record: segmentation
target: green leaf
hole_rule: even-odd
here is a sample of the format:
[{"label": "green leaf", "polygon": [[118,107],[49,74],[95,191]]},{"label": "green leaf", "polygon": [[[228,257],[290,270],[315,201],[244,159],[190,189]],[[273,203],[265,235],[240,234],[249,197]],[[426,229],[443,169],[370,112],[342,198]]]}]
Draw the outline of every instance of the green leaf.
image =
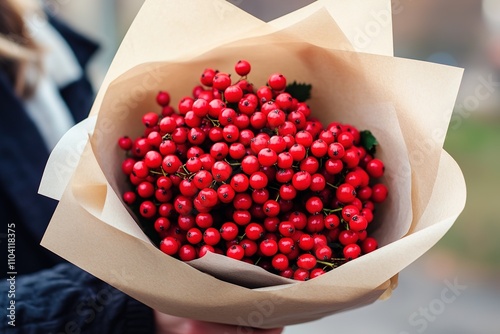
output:
[{"label": "green leaf", "polygon": [[378,143],[376,139],[372,133],[368,130],[365,130],[360,132],[361,145],[371,154],[374,154],[376,150],[376,145],[378,145]]},{"label": "green leaf", "polygon": [[311,94],[312,84],[298,83],[295,81],[292,83],[287,85],[285,92],[289,93],[292,97],[296,98],[299,102],[304,102],[310,98]]}]

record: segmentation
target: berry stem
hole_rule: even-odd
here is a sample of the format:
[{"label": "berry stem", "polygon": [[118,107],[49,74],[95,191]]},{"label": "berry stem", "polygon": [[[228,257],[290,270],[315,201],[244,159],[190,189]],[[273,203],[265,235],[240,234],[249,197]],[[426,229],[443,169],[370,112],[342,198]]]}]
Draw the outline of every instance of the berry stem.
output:
[{"label": "berry stem", "polygon": [[324,261],[317,260],[317,263],[321,264],[325,266],[332,267],[330,268],[334,268],[337,266],[333,263],[332,263]]},{"label": "berry stem", "polygon": [[326,184],[332,188],[337,189],[338,187],[332,184],[327,182]]},{"label": "berry stem", "polygon": [[324,208],[323,211],[325,214],[329,214],[337,212],[342,211],[343,208],[341,206],[340,208],[332,209],[330,209]]},{"label": "berry stem", "polygon": [[220,123],[219,120],[211,118],[212,117],[206,116],[205,117],[206,119],[210,121],[212,125],[216,127],[220,127]]},{"label": "berry stem", "polygon": [[226,159],[223,160],[231,166],[241,166],[241,163],[235,162],[230,162]]}]

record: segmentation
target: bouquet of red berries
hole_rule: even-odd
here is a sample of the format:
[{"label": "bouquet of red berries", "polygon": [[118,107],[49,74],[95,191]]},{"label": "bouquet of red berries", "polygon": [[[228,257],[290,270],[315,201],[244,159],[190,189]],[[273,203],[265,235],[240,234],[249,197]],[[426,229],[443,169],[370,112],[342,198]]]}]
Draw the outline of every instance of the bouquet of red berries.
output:
[{"label": "bouquet of red berries", "polygon": [[257,89],[249,80],[251,65],[247,60],[239,60],[233,69],[240,78],[235,83],[232,75],[209,68],[201,73],[200,84],[193,88],[191,96],[183,97],[174,110],[168,91],[160,91],[156,97],[158,112],[146,112],[142,118],[144,133],[134,140],[127,136],[121,137],[117,144],[128,153],[121,166],[133,188],[123,194],[123,201],[133,208],[143,229],[155,232],[151,237],[163,252],[184,261],[192,261],[210,252],[258,266],[287,278],[304,281],[313,278],[377,248],[377,240],[370,236],[368,227],[374,218],[375,205],[384,201],[388,193],[387,186],[376,181],[384,175],[384,163],[375,157],[375,140],[369,131],[360,132],[355,126],[333,122],[324,127],[312,114],[305,100],[310,94],[311,85],[288,84],[285,75],[277,73],[271,74],[266,84]]},{"label": "bouquet of red berries", "polygon": [[460,168],[442,148],[463,71],[447,66],[396,58],[392,54],[392,29],[380,26],[379,34],[360,50],[352,31],[367,25],[368,13],[385,11],[390,18],[390,0],[318,2],[269,23],[259,21],[224,0],[192,1],[147,0],[129,31],[107,74],[88,119],[74,127],[60,142],[50,157],[41,186],[42,193],[60,201],[41,244],[45,247],[156,310],[178,316],[249,327],[270,328],[310,321],[368,304],[389,296],[396,286],[398,273],[432,247],[450,228],[465,204],[465,187]]}]

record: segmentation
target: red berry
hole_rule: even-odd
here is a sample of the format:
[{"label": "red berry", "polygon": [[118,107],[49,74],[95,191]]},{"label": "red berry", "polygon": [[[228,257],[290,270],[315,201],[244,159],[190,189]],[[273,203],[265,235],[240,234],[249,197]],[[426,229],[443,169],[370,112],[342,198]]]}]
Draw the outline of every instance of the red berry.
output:
[{"label": "red berry", "polygon": [[286,117],[285,112],[279,109],[275,109],[267,114],[267,121],[271,129],[273,129],[278,127],[285,123]]},{"label": "red berry", "polygon": [[244,173],[248,175],[250,175],[260,170],[260,166],[259,161],[257,157],[253,155],[248,155],[242,160],[241,165],[241,167]]},{"label": "red berry", "polygon": [[307,189],[310,187],[312,178],[310,173],[309,173],[305,171],[299,171],[293,175],[292,182],[292,184],[297,190],[302,191]]},{"label": "red berry", "polygon": [[214,180],[221,182],[228,180],[232,173],[232,168],[227,162],[223,161],[218,161],[213,164],[213,165],[211,169],[211,172],[213,176]]},{"label": "red berry", "polygon": [[313,269],[310,273],[310,279],[312,279],[320,276],[326,273],[322,268],[317,268]]},{"label": "red berry", "polygon": [[263,208],[265,215],[269,217],[274,217],[278,215],[280,211],[280,205],[274,200],[269,200],[265,202],[262,208]]},{"label": "red berry", "polygon": [[160,250],[169,255],[172,256],[176,255],[179,248],[179,244],[175,238],[173,237],[165,237],[160,243]]},{"label": "red berry", "polygon": [[228,103],[237,103],[242,99],[243,95],[243,91],[240,86],[236,85],[231,85],[224,90],[224,97]]},{"label": "red berry", "polygon": [[259,88],[256,93],[259,100],[259,102],[261,105],[266,103],[267,102],[272,100],[273,96],[273,94],[271,88],[267,86],[263,86]]},{"label": "red berry", "polygon": [[245,60],[240,60],[236,63],[235,67],[235,71],[238,75],[243,76],[245,76],[249,74],[251,70],[251,66],[249,62]]},{"label": "red berry", "polygon": [[316,258],[313,255],[309,254],[303,254],[299,256],[296,262],[296,263],[298,267],[303,269],[310,270],[314,268],[316,266],[317,262]]},{"label": "red berry", "polygon": [[372,188],[372,194],[371,198],[373,202],[379,203],[384,202],[388,195],[388,192],[387,187],[383,184],[375,184]]},{"label": "red berry", "polygon": [[279,271],[282,271],[288,268],[289,264],[289,261],[286,255],[282,254],[276,254],[273,258],[272,260],[272,264],[273,268]]},{"label": "red berry", "polygon": [[345,149],[343,145],[337,142],[333,142],[335,143],[330,144],[327,151],[329,157],[333,159],[341,159],[344,157],[345,153]]},{"label": "red berry", "polygon": [[290,147],[289,152],[292,156],[293,160],[297,162],[298,161],[302,161],[305,157],[307,153],[307,151],[305,147],[297,143]]},{"label": "red berry", "polygon": [[192,109],[193,112],[197,117],[202,118],[206,116],[208,114],[209,110],[209,102],[203,99],[197,99],[197,100],[193,102]]},{"label": "red berry", "polygon": [[[246,155],[246,151],[245,146],[240,142],[236,142],[238,143],[232,143],[229,148],[229,155],[232,159],[239,160],[243,158]],[[241,137],[241,133],[240,131],[240,135]]]},{"label": "red berry", "polygon": [[203,234],[203,241],[207,244],[213,246],[217,245],[219,242],[221,238],[221,236],[220,232],[216,229],[212,227],[208,227]]},{"label": "red berry", "polygon": [[286,87],[286,79],[282,74],[276,73],[270,76],[268,80],[268,84],[272,90],[273,89],[275,91],[281,91],[285,89]]},{"label": "red berry", "polygon": [[341,211],[342,218],[347,222],[348,222],[351,220],[352,216],[356,215],[359,213],[359,209],[356,206],[352,205],[347,205],[343,207]]},{"label": "red berry", "polygon": [[228,74],[219,72],[218,74],[217,72],[213,78],[212,84],[213,88],[214,88],[220,91],[224,91],[225,89],[231,85],[231,79],[229,75]]},{"label": "red berry", "polygon": [[249,224],[252,218],[251,214],[246,210],[235,210],[233,214],[233,221],[237,224],[243,226]]},{"label": "red berry", "polygon": [[310,190],[314,192],[320,192],[325,189],[326,185],[326,180],[324,176],[320,174],[315,174],[311,176],[311,181]]},{"label": "red berry", "polygon": [[249,184],[251,188],[256,189],[262,189],[266,187],[268,183],[268,178],[266,174],[260,171],[259,171],[250,175],[249,180]]},{"label": "red berry", "polygon": [[195,222],[198,227],[204,229],[205,229],[212,226],[213,224],[213,218],[211,214],[209,213],[198,213],[195,218]]},{"label": "red berry", "polygon": [[251,208],[252,204],[252,200],[250,195],[246,193],[242,192],[244,193],[239,193],[235,196],[233,201],[233,205],[236,210],[248,210]]},{"label": "red berry", "polygon": [[118,144],[121,149],[126,150],[126,151],[131,149],[133,145],[133,141],[128,136],[124,136],[119,139]]},{"label": "red berry", "polygon": [[159,120],[159,116],[158,114],[153,112],[148,112],[150,113],[146,113],[142,118],[142,121],[144,125],[148,128],[151,128],[157,125]]},{"label": "red berry", "polygon": [[186,237],[187,241],[194,245],[198,244],[199,243],[203,240],[203,235],[201,231],[197,228],[193,227],[194,228],[189,229],[186,235]]},{"label": "red berry", "polygon": [[321,158],[326,155],[328,150],[328,146],[326,142],[325,142],[321,139],[316,139],[312,144],[310,148],[311,153],[316,157]]},{"label": "red berry", "polygon": [[340,219],[337,215],[331,214],[330,214],[326,216],[324,220],[326,230],[327,229],[332,230],[336,228],[340,225]]},{"label": "red berry", "polygon": [[259,151],[258,156],[258,160],[262,167],[263,166],[268,167],[273,165],[277,162],[278,158],[278,156],[275,151],[269,148],[264,148]]},{"label": "red berry", "polygon": [[353,146],[354,137],[353,137],[351,133],[347,132],[341,132],[337,137],[337,139],[338,143],[342,145],[345,149],[348,149]]},{"label": "red berry", "polygon": [[378,178],[382,177],[384,173],[385,167],[382,161],[376,158],[371,160],[366,164],[366,170],[370,176],[374,178]]},{"label": "red berry", "polygon": [[313,249],[314,245],[314,240],[311,235],[307,234],[302,234],[299,239],[298,244],[299,248],[305,251],[309,251],[309,250]]},{"label": "red berry", "polygon": [[251,257],[257,253],[259,247],[255,241],[248,239],[242,239],[239,244],[244,248],[246,258],[247,257]]},{"label": "red berry", "polygon": [[195,248],[191,245],[188,244],[181,246],[178,252],[179,258],[183,261],[190,261],[196,259],[197,255]]},{"label": "red berry", "polygon": [[194,175],[193,180],[193,181],[197,188],[201,190],[201,189],[208,188],[212,182],[213,178],[211,173],[205,170],[200,170]]},{"label": "red berry", "polygon": [[309,280],[310,276],[310,271],[306,269],[300,268],[299,268],[294,272],[293,277],[294,280],[302,281],[306,281]]},{"label": "red berry", "polygon": [[248,177],[244,174],[240,173],[233,176],[230,181],[230,184],[234,191],[239,193],[247,190],[249,186],[249,182]]},{"label": "red berry", "polygon": [[368,223],[366,219],[362,216],[358,215],[353,215],[350,220],[349,222],[349,226],[350,230],[352,230],[356,232],[363,231],[368,227]]},{"label": "red berry", "polygon": [[154,195],[155,189],[152,183],[150,182],[144,181],[139,184],[136,189],[139,196],[143,198],[148,198]]},{"label": "red berry", "polygon": [[314,253],[317,259],[323,261],[327,261],[331,259],[332,257],[332,250],[329,246],[325,245],[317,248]]},{"label": "red berry", "polygon": [[336,196],[339,201],[343,203],[348,203],[352,202],[355,198],[356,197],[356,193],[355,189],[352,185],[347,183],[342,183],[344,184],[339,185],[336,191]]},{"label": "red berry", "polygon": [[133,205],[136,200],[136,193],[131,191],[128,191],[124,193],[122,197],[123,197],[124,202],[129,205]]},{"label": "red berry", "polygon": [[313,196],[308,199],[305,204],[306,209],[309,213],[314,214],[320,213],[323,209],[323,203],[319,197],[315,196]]},{"label": "red berry", "polygon": [[346,260],[352,260],[358,258],[361,254],[361,248],[356,244],[349,244],[345,246],[343,250],[343,254]]},{"label": "red berry", "polygon": [[278,229],[281,235],[285,237],[291,237],[295,232],[295,227],[293,223],[289,221],[284,221],[280,223]]},{"label": "red berry", "polygon": [[283,237],[278,240],[278,244],[279,252],[283,253],[284,254],[288,254],[292,252],[295,248],[295,242],[289,237]]},{"label": "red berry", "polygon": [[190,213],[193,208],[193,204],[191,199],[185,196],[180,195],[179,197],[178,195],[174,201],[174,208],[178,213],[182,215],[186,215]]},{"label": "red berry", "polygon": [[154,227],[157,232],[160,233],[169,229],[171,225],[170,221],[165,217],[160,217],[155,220]]},{"label": "red berry", "polygon": [[264,234],[265,231],[262,225],[257,223],[251,223],[246,226],[245,231],[246,237],[251,240],[257,240],[261,238]]},{"label": "red berry", "polygon": [[170,101],[170,96],[168,92],[164,91],[161,91],[157,94],[156,99],[157,103],[161,106],[164,107],[169,105]]},{"label": "red berry", "polygon": [[355,244],[358,240],[358,235],[353,231],[347,230],[343,230],[345,231],[340,232],[339,236],[339,240],[342,245],[344,245]]},{"label": "red berry", "polygon": [[259,249],[262,254],[269,257],[274,256],[278,251],[278,245],[276,241],[271,239],[264,239],[259,245]]},{"label": "red berry", "polygon": [[242,260],[243,259],[245,255],[245,251],[243,247],[241,245],[235,244],[228,248],[226,252],[226,256],[227,256],[230,258],[238,260]]},{"label": "red berry", "polygon": [[378,247],[378,243],[375,238],[371,237],[367,237],[363,242],[362,241],[361,248],[364,254],[366,254],[375,251]]},{"label": "red berry", "polygon": [[217,72],[212,69],[208,68],[210,69],[205,69],[200,78],[200,82],[204,85],[210,87],[212,86],[214,76],[215,76],[216,73]]},{"label": "red berry", "polygon": [[209,245],[205,245],[201,246],[198,252],[199,259],[205,255],[209,252],[214,253],[215,251],[214,247]]},{"label": "red berry", "polygon": [[140,206],[139,211],[142,217],[147,218],[151,218],[155,216],[157,211],[157,207],[156,206],[152,201],[146,200],[147,201],[143,201]]}]

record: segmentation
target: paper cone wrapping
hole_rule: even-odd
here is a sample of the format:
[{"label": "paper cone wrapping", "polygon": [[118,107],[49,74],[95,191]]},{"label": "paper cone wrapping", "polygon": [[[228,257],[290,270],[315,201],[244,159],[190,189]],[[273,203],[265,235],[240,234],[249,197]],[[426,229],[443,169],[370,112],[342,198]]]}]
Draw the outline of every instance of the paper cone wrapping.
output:
[{"label": "paper cone wrapping", "polygon": [[[442,147],[461,79],[462,69],[393,57],[390,14],[387,21],[372,21],[390,12],[390,1],[320,1],[270,23],[263,23],[224,1],[182,1],[148,0],[132,25],[119,50],[97,97],[90,117],[67,133],[50,157],[40,189],[42,194],[61,200],[42,241],[43,246],[140,301],[160,311],[178,316],[243,326],[267,328],[301,323],[372,303],[381,297],[388,296],[396,286],[398,273],[431,248],[450,228],[465,205],[465,183],[459,167]],[[377,213],[375,235],[382,247],[312,280],[301,282],[287,280],[262,270],[221,256],[211,255],[187,264],[164,254],[147,238],[120,198],[127,184],[121,170],[122,152],[115,143],[122,135],[137,136],[142,132],[141,116],[155,108],[155,96],[159,90],[168,90],[174,102],[188,94],[205,67],[231,70],[238,59],[248,59],[253,67],[249,80],[257,85],[264,84],[269,73],[281,72],[290,80],[311,83],[313,87],[310,103],[313,114],[325,124],[336,121],[371,130],[379,142],[377,156],[387,165],[384,181],[390,192],[388,199]],[[379,22],[378,34],[363,48],[356,44],[356,32],[373,23]]]}]

